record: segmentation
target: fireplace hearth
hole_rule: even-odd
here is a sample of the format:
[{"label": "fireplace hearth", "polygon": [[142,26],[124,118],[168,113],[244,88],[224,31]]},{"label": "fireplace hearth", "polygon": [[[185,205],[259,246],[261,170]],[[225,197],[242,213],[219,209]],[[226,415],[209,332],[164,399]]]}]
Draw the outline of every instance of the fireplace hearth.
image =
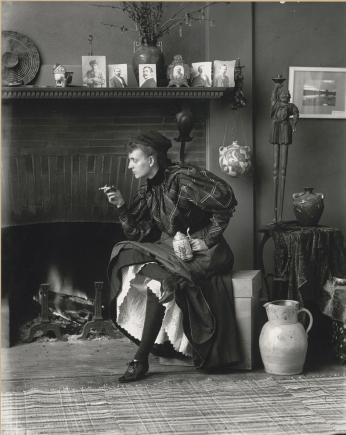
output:
[{"label": "fireplace hearth", "polygon": [[64,293],[64,288],[54,289],[54,281],[47,283],[41,283],[38,296],[33,298],[41,305],[41,311],[40,316],[22,326],[20,332],[21,341],[29,343],[40,337],[49,337],[52,335],[58,340],[66,341],[70,335],[77,335],[77,339],[81,340],[105,335],[111,338],[121,338],[122,336],[111,319],[104,319],[102,302],[103,298],[104,282],[100,281],[94,282],[95,294],[93,301],[80,292],[68,290],[69,294]]},{"label": "fireplace hearth", "polygon": [[71,292],[71,288],[76,296],[83,295],[90,300],[94,300],[95,294],[94,281],[103,281],[107,287],[107,266],[112,247],[117,242],[124,238],[119,223],[92,223],[78,222],[68,223],[55,223],[35,224],[2,228],[2,297],[7,299],[9,303],[10,327],[10,345],[16,344],[20,338],[20,329],[22,325],[40,316],[41,306],[37,301],[40,285],[49,281],[54,284],[54,290],[62,294]]}]

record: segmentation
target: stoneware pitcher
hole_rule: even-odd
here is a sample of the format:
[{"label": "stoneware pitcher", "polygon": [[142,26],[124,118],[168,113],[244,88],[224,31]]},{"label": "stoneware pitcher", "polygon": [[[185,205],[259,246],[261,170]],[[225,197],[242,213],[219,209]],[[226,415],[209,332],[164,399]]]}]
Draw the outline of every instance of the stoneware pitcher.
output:
[{"label": "stoneware pitcher", "polygon": [[[308,339],[307,335],[311,328],[313,323],[312,315],[309,310],[302,308],[299,309],[299,302],[292,300],[278,300],[264,304],[268,316],[268,320],[263,327],[260,335],[259,342],[260,352],[266,373],[281,375],[292,375],[302,373],[305,361],[308,344]],[[305,332],[303,325],[298,320],[298,313],[305,311],[309,316],[309,324]]]}]

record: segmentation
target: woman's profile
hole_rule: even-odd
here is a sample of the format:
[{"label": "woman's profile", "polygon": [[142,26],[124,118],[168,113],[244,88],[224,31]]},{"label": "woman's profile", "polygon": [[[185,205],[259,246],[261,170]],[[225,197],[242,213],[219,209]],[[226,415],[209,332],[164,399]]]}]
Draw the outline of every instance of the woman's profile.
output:
[{"label": "woman's profile", "polygon": [[[138,348],[125,373],[119,378],[120,382],[136,381],[143,378],[149,369],[149,352],[158,355],[192,359],[196,367],[213,368],[232,364],[239,359],[230,274],[233,263],[233,254],[222,235],[225,230],[237,204],[232,188],[224,181],[208,171],[188,164],[172,164],[167,157],[167,151],[172,146],[169,139],[154,130],[139,135],[128,143],[128,166],[134,176],[145,180],[132,202],[128,205],[120,190],[110,187],[105,189],[108,200],[117,210],[126,240],[115,244],[109,265],[109,305],[119,328],[132,340],[138,344]],[[173,239],[178,233],[188,235],[193,258],[188,261],[173,249]]]}]

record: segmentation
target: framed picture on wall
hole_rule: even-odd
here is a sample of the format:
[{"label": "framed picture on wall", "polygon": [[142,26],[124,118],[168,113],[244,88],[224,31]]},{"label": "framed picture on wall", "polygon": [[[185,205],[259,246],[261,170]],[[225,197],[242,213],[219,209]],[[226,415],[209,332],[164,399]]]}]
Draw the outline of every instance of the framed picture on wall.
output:
[{"label": "framed picture on wall", "polygon": [[292,102],[297,106],[300,112],[300,118],[346,118],[346,68],[310,67],[289,67],[289,90],[292,98]]}]

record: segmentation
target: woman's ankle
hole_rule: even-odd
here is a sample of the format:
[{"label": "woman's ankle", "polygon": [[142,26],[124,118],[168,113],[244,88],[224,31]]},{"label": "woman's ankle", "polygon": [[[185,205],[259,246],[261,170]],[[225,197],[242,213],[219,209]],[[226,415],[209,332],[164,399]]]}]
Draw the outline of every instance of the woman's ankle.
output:
[{"label": "woman's ankle", "polygon": [[140,350],[136,352],[133,358],[134,361],[140,361],[140,362],[148,364],[148,355],[144,353],[143,354]]}]

